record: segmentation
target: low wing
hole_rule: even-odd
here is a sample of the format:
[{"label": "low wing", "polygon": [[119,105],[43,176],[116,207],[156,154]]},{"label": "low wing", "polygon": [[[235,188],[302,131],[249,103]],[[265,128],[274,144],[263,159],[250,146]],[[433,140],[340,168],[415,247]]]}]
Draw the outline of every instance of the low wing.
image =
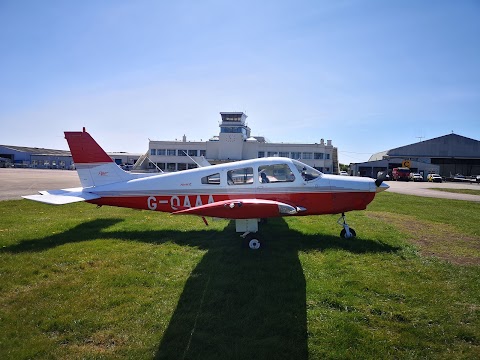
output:
[{"label": "low wing", "polygon": [[200,206],[190,208],[174,212],[173,214],[189,214],[193,215],[213,217],[233,219],[246,219],[263,218],[276,217],[288,215],[294,215],[301,211],[305,211],[304,208],[295,207],[281,202],[261,199],[236,199],[216,202]]},{"label": "low wing", "polygon": [[40,191],[40,195],[34,195],[22,196],[23,198],[40,202],[48,204],[57,205],[61,205],[78,202],[97,199],[101,197],[100,196],[90,193],[83,191],[83,188],[69,188],[71,189],[54,190],[44,191]]}]

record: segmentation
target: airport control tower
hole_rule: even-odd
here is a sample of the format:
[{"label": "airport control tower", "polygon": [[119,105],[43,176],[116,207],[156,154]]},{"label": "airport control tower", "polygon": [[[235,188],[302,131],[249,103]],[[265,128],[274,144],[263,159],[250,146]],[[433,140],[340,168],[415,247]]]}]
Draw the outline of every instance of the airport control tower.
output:
[{"label": "airport control tower", "polygon": [[220,158],[234,160],[238,160],[242,159],[242,155],[244,142],[250,137],[251,129],[246,124],[247,115],[242,112],[221,112],[222,121],[220,124],[220,129],[219,140],[221,144],[224,144],[228,146],[220,146]]}]

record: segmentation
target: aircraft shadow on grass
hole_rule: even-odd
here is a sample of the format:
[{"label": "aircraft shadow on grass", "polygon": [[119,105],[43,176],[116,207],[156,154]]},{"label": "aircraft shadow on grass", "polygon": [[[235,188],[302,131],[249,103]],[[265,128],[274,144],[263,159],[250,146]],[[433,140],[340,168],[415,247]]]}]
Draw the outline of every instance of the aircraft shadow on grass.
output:
[{"label": "aircraft shadow on grass", "polygon": [[396,252],[398,248],[376,241],[366,239],[346,240],[320,234],[308,235],[290,229],[284,219],[279,218],[262,225],[262,240],[265,247],[256,252],[241,246],[234,229],[234,220],[222,231],[207,230],[190,232],[169,230],[161,231],[102,231],[122,221],[121,219],[99,219],[84,223],[64,232],[33,240],[26,240],[16,245],[4,248],[0,252],[16,253],[44,251],[64,244],[99,239],[116,239],[157,244],[168,242],[208,250],[189,276],[174,312],[156,353],[156,359],[179,358],[188,359],[193,358],[308,359],[306,304],[306,282],[298,255],[298,251],[340,249],[355,253],[367,253]]}]

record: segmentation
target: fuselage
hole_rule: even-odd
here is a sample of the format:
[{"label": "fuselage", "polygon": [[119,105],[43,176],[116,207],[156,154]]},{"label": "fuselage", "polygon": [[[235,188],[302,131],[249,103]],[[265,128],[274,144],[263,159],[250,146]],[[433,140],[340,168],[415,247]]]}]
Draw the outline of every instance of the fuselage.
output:
[{"label": "fuselage", "polygon": [[387,186],[377,188],[372,178],[348,177],[324,174],[300,162],[286,158],[275,157],[254,159],[188,170],[180,172],[149,176],[85,189],[83,190],[102,197],[88,202],[95,204],[125,207],[156,211],[173,212],[225,200],[246,199],[258,199],[278,201],[305,210],[297,215],[335,214],[355,210],[363,210],[371,202],[378,191],[384,190]]}]

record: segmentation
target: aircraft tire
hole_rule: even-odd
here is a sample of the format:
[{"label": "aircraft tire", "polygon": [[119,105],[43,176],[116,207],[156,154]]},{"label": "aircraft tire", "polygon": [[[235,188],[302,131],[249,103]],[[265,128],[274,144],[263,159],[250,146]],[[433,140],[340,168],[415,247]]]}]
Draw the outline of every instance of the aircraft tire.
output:
[{"label": "aircraft tire", "polygon": [[261,243],[256,237],[248,239],[248,247],[252,250],[256,250],[260,249],[261,245]]},{"label": "aircraft tire", "polygon": [[[344,229],[343,228],[340,234],[340,237],[344,239],[347,239],[346,234],[346,230]],[[350,239],[351,238],[355,238],[356,237],[356,233],[354,229],[353,228],[349,228],[351,235]]]}]

